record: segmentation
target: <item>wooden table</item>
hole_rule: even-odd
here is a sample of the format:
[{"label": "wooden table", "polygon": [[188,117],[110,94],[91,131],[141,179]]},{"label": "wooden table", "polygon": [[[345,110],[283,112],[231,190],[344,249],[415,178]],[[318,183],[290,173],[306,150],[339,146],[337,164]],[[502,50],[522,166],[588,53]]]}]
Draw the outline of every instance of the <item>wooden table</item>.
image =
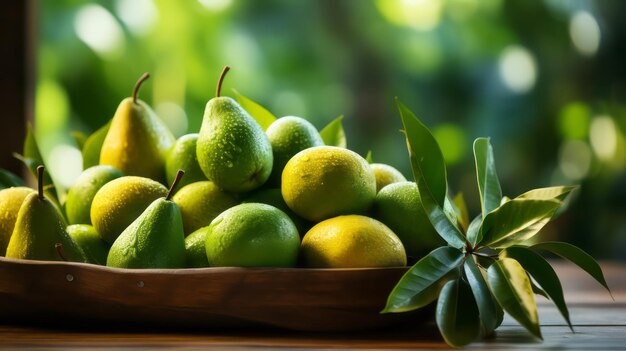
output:
[{"label": "wooden table", "polygon": [[[64,330],[11,326],[0,326],[0,350],[28,349],[89,350],[125,349],[136,350],[197,350],[201,350],[282,349],[448,349],[447,345],[442,342],[434,325],[412,328],[408,326],[401,330],[360,333],[345,333],[339,334],[249,330],[236,332],[212,331],[188,333],[182,332],[117,332],[97,330]],[[603,262],[603,267],[608,283],[612,290],[615,301],[594,281],[573,265],[562,263],[556,264],[556,270],[562,280],[575,332],[571,332],[552,303],[540,297],[537,297],[544,341],[540,344],[512,319],[507,317],[499,329],[495,338],[474,343],[466,348],[472,350],[492,350],[501,349],[514,350],[561,349],[584,350],[626,350],[626,264]]]}]

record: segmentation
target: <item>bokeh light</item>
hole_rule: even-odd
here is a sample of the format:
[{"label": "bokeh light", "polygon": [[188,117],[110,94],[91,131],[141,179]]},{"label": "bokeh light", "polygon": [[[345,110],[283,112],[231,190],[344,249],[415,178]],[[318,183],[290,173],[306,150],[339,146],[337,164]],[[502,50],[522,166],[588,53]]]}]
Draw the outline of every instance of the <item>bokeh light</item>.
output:
[{"label": "bokeh light", "polygon": [[124,46],[124,38],[123,33],[117,21],[110,12],[101,6],[93,4],[89,4],[84,6],[77,12],[74,23],[76,34],[83,42],[103,58],[110,59],[120,57],[122,51]]},{"label": "bokeh light", "polygon": [[505,49],[500,56],[499,63],[499,74],[505,86],[512,92],[521,94],[530,91],[534,86],[537,79],[537,65],[534,56],[526,48],[519,46],[510,46]]},{"label": "bokeh light", "polygon": [[595,18],[588,11],[578,11],[571,19],[569,27],[569,31],[572,42],[577,51],[583,55],[588,56],[592,56],[597,52],[600,45],[601,35],[600,28]]}]

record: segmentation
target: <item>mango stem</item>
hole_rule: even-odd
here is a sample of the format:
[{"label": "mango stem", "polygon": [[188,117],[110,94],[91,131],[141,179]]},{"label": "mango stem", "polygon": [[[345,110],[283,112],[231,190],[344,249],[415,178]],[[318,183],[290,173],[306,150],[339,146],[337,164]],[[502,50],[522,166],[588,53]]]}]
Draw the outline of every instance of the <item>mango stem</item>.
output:
[{"label": "mango stem", "polygon": [[218,80],[216,91],[216,97],[220,97],[221,91],[221,87],[225,76],[230,69],[230,67],[229,66],[225,66],[222,71]]},{"label": "mango stem", "polygon": [[179,169],[174,180],[171,185],[168,192],[168,193],[165,199],[169,201],[174,194],[175,191],[174,191],[177,185],[185,173],[182,169]]},{"label": "mango stem", "polygon": [[133,89],[132,95],[133,103],[137,104],[137,98],[139,90],[144,81],[148,79],[150,76],[151,75],[147,72],[145,72],[138,80],[135,85]]}]

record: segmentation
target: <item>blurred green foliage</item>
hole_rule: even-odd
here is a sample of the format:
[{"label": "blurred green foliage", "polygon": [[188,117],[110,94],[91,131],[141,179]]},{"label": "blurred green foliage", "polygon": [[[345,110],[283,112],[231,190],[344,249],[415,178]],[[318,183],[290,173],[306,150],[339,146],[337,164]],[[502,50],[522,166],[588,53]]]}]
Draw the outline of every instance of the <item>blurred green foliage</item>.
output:
[{"label": "blurred green foliage", "polygon": [[177,136],[198,131],[206,102],[213,96],[217,78],[224,64],[233,67],[221,91],[233,97],[232,88],[264,106],[276,116],[295,115],[304,117],[320,128],[339,115],[344,115],[349,147],[363,155],[372,150],[376,162],[387,162],[410,176],[409,162],[392,96],[398,96],[429,125],[442,145],[449,171],[450,189],[464,193],[472,214],[478,214],[471,148],[473,138],[490,135],[505,195],[515,196],[530,188],[559,184],[583,184],[568,211],[541,235],[561,238],[586,248],[599,257],[626,258],[626,145],[623,134],[626,127],[626,65],[622,62],[626,46],[626,1],[514,0],[307,0],[299,1],[209,0],[191,1],[149,0],[84,1],[74,0],[39,1],[39,34],[36,100],[36,127],[44,155],[59,181],[69,187],[81,170],[81,160],[70,132],[77,130],[88,134],[104,125],[113,115],[120,101],[129,95],[136,80],[145,70],[153,74],[140,93]]}]

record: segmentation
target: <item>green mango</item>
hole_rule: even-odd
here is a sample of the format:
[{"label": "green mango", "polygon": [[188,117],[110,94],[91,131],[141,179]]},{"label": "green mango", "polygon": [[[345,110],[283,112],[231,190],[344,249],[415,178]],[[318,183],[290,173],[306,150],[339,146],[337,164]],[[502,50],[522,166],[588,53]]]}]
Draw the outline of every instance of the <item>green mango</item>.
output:
[{"label": "green mango", "polygon": [[241,203],[261,203],[270,205],[275,207],[287,214],[296,226],[300,237],[303,237],[306,233],[314,224],[300,217],[288,207],[283,198],[280,189],[262,189],[252,193],[245,198]]},{"label": "green mango", "polygon": [[182,215],[184,230],[186,235],[190,234],[200,228],[209,225],[212,220],[225,210],[238,204],[238,202],[235,196],[220,189],[212,182],[208,181],[202,181],[189,184],[183,187],[173,196],[173,200],[179,207]]},{"label": "green mango", "polygon": [[206,243],[206,236],[208,232],[208,225],[195,231],[185,238],[185,247],[187,263],[187,267],[192,268],[208,267],[209,263],[206,254],[205,241]]},{"label": "green mango", "polygon": [[303,118],[292,116],[287,116],[278,119],[271,124],[266,131],[269,140],[272,147],[273,155],[273,163],[272,172],[268,181],[271,185],[280,186],[282,172],[286,164],[294,155],[303,150],[311,147],[325,145],[317,129],[309,122]]},{"label": "green mango", "polygon": [[88,169],[83,172],[69,190],[65,204],[65,213],[70,224],[91,224],[90,211],[93,199],[100,188],[110,181],[125,176],[122,172],[110,166],[101,165],[103,166],[95,166]]},{"label": "green mango", "polygon": [[224,190],[236,193],[246,192],[257,188],[264,184],[269,177],[272,169],[273,160],[272,149],[267,136],[259,124],[232,98],[219,96],[222,79],[228,70],[226,67],[219,80],[216,97],[211,99],[206,106],[197,144],[197,157],[200,167],[208,179]]},{"label": "green mango", "polygon": [[185,171],[185,176],[179,183],[179,188],[181,188],[188,184],[201,181],[207,180],[198,163],[196,152],[198,133],[181,136],[174,144],[166,159],[166,176],[168,184],[172,185],[177,173],[181,169]]},{"label": "green mango", "polygon": [[106,261],[109,250],[109,246],[99,235],[93,227],[94,226],[83,224],[75,224],[73,225],[69,225],[66,229],[67,233],[82,250],[88,263],[100,265],[106,265]]}]

